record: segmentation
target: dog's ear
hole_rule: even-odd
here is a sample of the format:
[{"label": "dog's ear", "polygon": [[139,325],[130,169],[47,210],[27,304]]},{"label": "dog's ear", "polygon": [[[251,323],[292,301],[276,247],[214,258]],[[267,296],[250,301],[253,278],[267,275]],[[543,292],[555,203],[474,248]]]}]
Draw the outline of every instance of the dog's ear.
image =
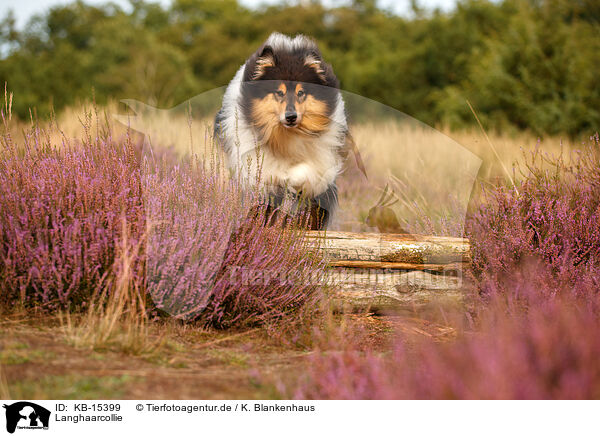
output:
[{"label": "dog's ear", "polygon": [[256,60],[256,65],[254,73],[252,79],[256,80],[262,76],[267,68],[275,66],[275,58],[273,50],[271,46],[265,45],[261,51]]},{"label": "dog's ear", "polygon": [[325,81],[325,72],[323,66],[323,62],[321,54],[317,51],[313,50],[308,53],[305,57],[305,61],[304,64],[310,68],[314,70],[321,80]]}]

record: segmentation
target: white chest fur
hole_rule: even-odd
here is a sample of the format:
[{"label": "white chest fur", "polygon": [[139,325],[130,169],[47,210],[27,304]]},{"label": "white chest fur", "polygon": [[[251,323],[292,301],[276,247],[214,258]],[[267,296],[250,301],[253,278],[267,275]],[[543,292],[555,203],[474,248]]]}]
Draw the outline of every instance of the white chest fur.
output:
[{"label": "white chest fur", "polygon": [[330,143],[328,134],[317,138],[295,138],[288,146],[293,149],[288,157],[275,156],[268,147],[261,147],[262,154],[260,170],[262,183],[267,187],[285,186],[297,192],[301,191],[308,196],[315,197],[327,190],[328,186],[333,184],[342,167],[341,159],[336,146]]}]

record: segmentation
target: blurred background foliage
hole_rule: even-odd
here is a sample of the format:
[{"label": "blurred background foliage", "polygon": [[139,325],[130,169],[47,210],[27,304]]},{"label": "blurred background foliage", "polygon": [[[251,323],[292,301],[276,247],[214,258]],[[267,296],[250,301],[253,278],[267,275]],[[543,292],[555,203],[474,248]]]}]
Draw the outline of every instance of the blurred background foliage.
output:
[{"label": "blurred background foliage", "polygon": [[131,0],[131,9],[125,10],[115,5],[91,6],[79,1],[53,8],[31,19],[23,29],[17,29],[10,13],[0,22],[0,78],[15,95],[13,110],[20,118],[29,118],[32,107],[41,118],[93,96],[101,105],[110,99],[133,98],[163,107],[170,107],[210,89],[226,85],[239,67],[273,30],[289,34],[304,33],[315,38],[341,81],[342,88],[396,108],[428,124],[461,129],[475,122],[466,101],[470,100],[487,128],[502,130],[527,129],[539,134],[567,134],[572,137],[597,131],[600,122],[600,3],[596,0],[461,0],[452,12],[424,11],[414,0],[412,17],[399,16],[377,7],[375,0],[355,0],[344,6],[327,7],[316,1],[248,9],[234,0],[174,0],[168,8],[138,0]]}]

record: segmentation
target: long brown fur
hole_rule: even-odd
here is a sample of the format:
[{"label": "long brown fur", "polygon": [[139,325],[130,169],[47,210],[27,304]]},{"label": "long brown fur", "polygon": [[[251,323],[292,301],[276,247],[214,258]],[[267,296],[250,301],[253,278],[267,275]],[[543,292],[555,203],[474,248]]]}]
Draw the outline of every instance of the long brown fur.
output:
[{"label": "long brown fur", "polygon": [[[278,121],[287,108],[285,100],[278,101],[274,94],[267,94],[264,98],[252,100],[252,115],[255,126],[259,129],[263,141],[275,155],[282,157],[293,157],[293,151],[289,149],[290,142],[294,136],[301,135],[311,136],[320,134],[328,128],[330,121],[327,111],[326,103],[315,98],[309,94],[304,100],[298,99],[293,106],[302,120],[296,129],[287,129]],[[283,82],[278,89],[284,93],[303,91],[302,84],[297,83],[294,90],[288,90]]]}]

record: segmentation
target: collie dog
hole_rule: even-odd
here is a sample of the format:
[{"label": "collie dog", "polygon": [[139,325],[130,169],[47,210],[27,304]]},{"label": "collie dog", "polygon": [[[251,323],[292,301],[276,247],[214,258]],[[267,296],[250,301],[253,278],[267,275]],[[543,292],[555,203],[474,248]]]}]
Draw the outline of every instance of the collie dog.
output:
[{"label": "collie dog", "polygon": [[303,212],[309,219],[303,223],[312,229],[321,229],[326,226],[337,203],[336,177],[340,174],[349,146],[353,146],[348,130],[343,100],[339,90],[339,83],[330,65],[325,62],[315,42],[302,34],[292,38],[274,32],[266,41],[240,68],[226,90],[221,108],[215,119],[215,135],[224,148],[229,166],[251,184],[259,184],[262,192],[267,194],[268,207],[272,210],[280,208],[289,197],[292,205],[286,213]]}]

